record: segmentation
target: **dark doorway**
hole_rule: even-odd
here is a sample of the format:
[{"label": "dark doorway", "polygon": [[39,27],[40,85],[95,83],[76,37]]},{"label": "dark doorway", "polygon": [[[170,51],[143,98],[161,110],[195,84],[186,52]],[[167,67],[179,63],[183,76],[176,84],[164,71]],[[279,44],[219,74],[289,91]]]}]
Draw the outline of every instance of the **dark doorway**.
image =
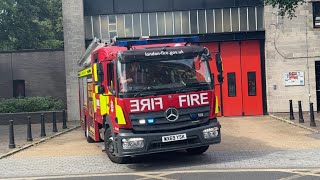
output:
[{"label": "dark doorway", "polygon": [[316,61],[315,63],[315,67],[316,81],[316,87],[317,103],[317,112],[319,112],[320,110],[320,106],[319,108],[320,104],[320,61]]},{"label": "dark doorway", "polygon": [[18,97],[25,97],[25,80],[13,80],[13,95],[15,98]]}]

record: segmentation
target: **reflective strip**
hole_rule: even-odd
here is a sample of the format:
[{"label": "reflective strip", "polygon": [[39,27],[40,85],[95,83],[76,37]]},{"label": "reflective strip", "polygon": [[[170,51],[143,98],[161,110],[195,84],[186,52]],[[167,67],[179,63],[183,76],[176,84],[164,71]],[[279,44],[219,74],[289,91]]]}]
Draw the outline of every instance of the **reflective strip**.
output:
[{"label": "reflective strip", "polygon": [[108,114],[109,110],[109,107],[107,105],[109,102],[109,97],[107,96],[100,95],[100,108],[101,114],[102,116]]},{"label": "reflective strip", "polygon": [[125,125],[126,123],[124,115],[122,108],[118,105],[116,105],[116,116],[118,120],[118,124]]},{"label": "reflective strip", "polygon": [[89,126],[91,127],[90,128],[89,132],[94,136],[95,136],[95,131],[94,127]]},{"label": "reflective strip", "polygon": [[97,64],[96,62],[93,66],[93,68],[94,74],[93,72],[94,78],[94,82],[97,82],[98,81],[97,68]]},{"label": "reflective strip", "polygon": [[117,98],[115,98],[115,106],[117,121],[118,119],[118,124],[123,125],[127,124],[126,123],[126,122],[123,111],[121,106],[119,106],[117,102]]},{"label": "reflective strip", "polygon": [[83,77],[89,75],[93,74],[92,73],[92,68],[90,67],[88,68],[87,68],[83,70],[82,70],[78,73],[78,77]]},{"label": "reflective strip", "polygon": [[218,114],[220,111],[218,100],[218,97],[216,96],[215,100],[216,98],[215,102],[216,100],[215,105],[215,114]]},{"label": "reflective strip", "polygon": [[95,93],[93,93],[92,98],[92,100],[94,108],[94,112],[97,112],[97,108],[96,101]]},{"label": "reflective strip", "polygon": [[95,93],[99,94],[98,93],[98,86],[95,86]]}]

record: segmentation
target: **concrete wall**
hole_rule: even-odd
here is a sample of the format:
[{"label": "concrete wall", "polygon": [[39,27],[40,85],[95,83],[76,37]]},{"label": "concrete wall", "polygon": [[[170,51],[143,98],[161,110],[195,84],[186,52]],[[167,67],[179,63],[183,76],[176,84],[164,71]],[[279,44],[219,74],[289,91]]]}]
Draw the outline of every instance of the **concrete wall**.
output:
[{"label": "concrete wall", "polygon": [[[266,56],[266,68],[267,90],[267,94],[268,112],[285,112],[289,111],[289,105],[288,100],[291,99],[294,101],[294,108],[297,109],[297,101],[301,100],[303,104],[303,110],[307,111],[309,100],[315,104],[315,110],[316,108],[316,90],[315,67],[315,61],[320,61],[320,29],[314,29],[313,27],[312,4],[309,2],[301,6],[296,11],[296,17],[292,19],[277,17],[277,10],[270,7],[265,7],[265,20],[266,42],[265,52]],[[284,74],[287,71],[303,71],[305,74],[305,86],[295,86],[285,87]],[[307,58],[307,48],[309,52],[309,58]],[[273,89],[275,85],[277,89]],[[307,38],[308,43],[305,42]]]},{"label": "concrete wall", "polygon": [[80,120],[79,113],[79,107],[78,102],[79,102],[77,73],[79,69],[77,65],[77,61],[85,50],[84,22],[83,7],[83,0],[62,0],[63,16],[64,38],[65,56],[65,60],[67,91],[67,102],[68,116],[69,120]]},{"label": "concrete wall", "polygon": [[64,58],[64,54],[63,50],[54,50],[46,51],[40,50],[38,51],[28,51],[14,52],[0,53],[0,97],[6,97],[8,98],[13,97],[13,80],[25,80],[25,93],[26,97],[35,96],[50,96],[58,98],[64,101],[66,100],[65,70]]},{"label": "concrete wall", "polygon": [[13,87],[12,70],[12,62],[11,57],[12,57],[10,53],[0,53],[0,98],[11,98],[13,95]]}]

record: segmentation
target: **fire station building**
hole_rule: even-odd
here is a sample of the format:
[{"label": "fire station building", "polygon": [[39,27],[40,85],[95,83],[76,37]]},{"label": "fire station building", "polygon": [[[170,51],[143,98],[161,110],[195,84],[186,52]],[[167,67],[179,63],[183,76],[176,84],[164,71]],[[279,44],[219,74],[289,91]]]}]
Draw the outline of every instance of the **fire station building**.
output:
[{"label": "fire station building", "polygon": [[[290,98],[295,102],[302,100],[304,110],[308,110],[308,102],[314,102],[315,106],[319,105],[320,78],[320,2],[310,1],[298,7],[295,17],[291,20],[287,18],[282,18],[277,15],[277,10],[270,7],[264,7],[263,2],[259,0],[165,0],[158,1],[154,0],[63,0],[63,8],[65,40],[65,57],[68,105],[70,119],[78,119],[78,85],[77,74],[78,68],[76,62],[80,58],[86,47],[94,37],[105,39],[117,37],[117,39],[137,39],[143,36],[148,36],[152,38],[190,36],[196,35],[200,37],[202,45],[206,46],[212,53],[220,52],[223,59],[225,81],[223,85],[215,87],[221,107],[221,115],[230,116],[262,115],[271,112],[287,112]],[[216,75],[214,69],[211,71]]]}]

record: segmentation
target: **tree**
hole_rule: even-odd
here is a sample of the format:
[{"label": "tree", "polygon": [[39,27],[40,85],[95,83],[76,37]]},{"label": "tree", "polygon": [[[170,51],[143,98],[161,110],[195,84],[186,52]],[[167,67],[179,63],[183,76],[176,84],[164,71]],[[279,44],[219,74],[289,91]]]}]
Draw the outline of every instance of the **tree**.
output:
[{"label": "tree", "polygon": [[62,15],[62,7],[61,0],[0,0],[0,50],[8,50],[31,49],[56,48],[63,48],[63,38]]},{"label": "tree", "polygon": [[286,15],[291,19],[291,18],[295,17],[295,9],[300,5],[304,4],[305,2],[305,0],[265,0],[265,4],[267,5],[271,5],[274,8],[278,8],[279,10],[279,15],[283,17]]}]

